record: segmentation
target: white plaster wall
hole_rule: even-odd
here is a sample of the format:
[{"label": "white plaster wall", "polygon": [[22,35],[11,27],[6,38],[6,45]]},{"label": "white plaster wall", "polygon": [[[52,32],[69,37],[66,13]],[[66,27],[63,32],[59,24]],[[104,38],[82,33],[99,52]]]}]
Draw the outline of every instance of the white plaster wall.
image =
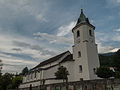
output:
[{"label": "white plaster wall", "polygon": [[74,81],[74,61],[67,61],[67,62],[60,64],[65,67],[66,67],[69,73],[68,78],[68,80],[69,82]]},{"label": "white plaster wall", "polygon": [[[97,52],[97,45],[95,48],[94,45],[89,45],[88,48],[88,54],[89,52],[88,57],[88,62],[90,75],[90,79],[99,79],[96,74],[95,74],[93,69],[99,67],[100,65],[99,64],[99,60]],[[92,52],[93,53],[90,52],[91,50]]]},{"label": "white plaster wall", "polygon": [[30,87],[31,84],[33,86],[31,87],[40,86],[40,81],[36,81],[38,82],[35,82],[23,84],[20,85],[19,88],[25,88]]},{"label": "white plaster wall", "polygon": [[46,79],[45,84],[52,84],[59,83],[63,82],[63,80],[47,80]]},{"label": "white plaster wall", "polygon": [[51,78],[55,78],[55,74],[54,74],[57,70],[58,69],[58,65],[56,66],[51,68],[43,71],[44,75],[43,74],[44,77],[42,78],[46,79]]},{"label": "white plaster wall", "polygon": [[[86,46],[86,42],[84,43],[79,44],[81,45],[75,45],[75,47],[73,49],[73,53],[75,56],[74,57],[75,61],[74,64],[75,62],[74,69],[75,73],[74,74],[74,81],[80,81],[80,78],[83,78],[85,80],[89,80],[89,76],[88,63],[88,58],[86,52],[87,54]],[[79,69],[79,65],[82,65],[82,73],[80,73]],[[78,51],[81,51],[81,57],[78,57]]]},{"label": "white plaster wall", "polygon": [[57,64],[59,62],[57,61],[50,63],[41,67],[42,68],[46,68]]}]

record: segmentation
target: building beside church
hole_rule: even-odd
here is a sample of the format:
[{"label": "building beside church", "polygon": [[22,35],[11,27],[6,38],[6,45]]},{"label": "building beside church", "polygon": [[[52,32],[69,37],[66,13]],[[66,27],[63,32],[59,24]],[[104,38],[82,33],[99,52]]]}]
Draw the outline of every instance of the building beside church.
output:
[{"label": "building beside church", "polygon": [[49,84],[53,84],[62,82],[62,80],[56,80],[55,78],[55,74],[54,74],[57,70],[59,66],[63,66],[66,67],[70,75],[68,75],[68,82],[74,82],[82,80],[91,80],[98,79],[98,78],[95,73],[95,69],[100,66],[99,63],[98,53],[97,49],[97,45],[95,42],[95,37],[94,33],[95,27],[90,23],[88,18],[84,15],[83,10],[81,8],[81,13],[79,18],[78,19],[77,23],[73,29],[72,30],[74,37],[74,45],[72,46],[73,50],[73,53],[72,53],[68,51],[62,53],[49,59],[42,62],[38,65],[32,69],[23,77],[23,81],[19,88],[21,88],[36,87],[41,85],[44,83],[45,85]]}]

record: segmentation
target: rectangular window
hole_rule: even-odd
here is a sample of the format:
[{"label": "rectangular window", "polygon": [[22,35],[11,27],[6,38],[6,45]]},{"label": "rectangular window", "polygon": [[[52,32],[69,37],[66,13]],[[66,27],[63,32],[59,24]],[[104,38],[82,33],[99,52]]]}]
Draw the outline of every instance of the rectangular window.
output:
[{"label": "rectangular window", "polygon": [[82,65],[79,65],[79,72],[82,73]]},{"label": "rectangular window", "polygon": [[78,57],[81,57],[81,52],[79,50],[78,55]]},{"label": "rectangular window", "polygon": [[83,81],[83,78],[80,78],[80,81]]},{"label": "rectangular window", "polygon": [[30,80],[30,74],[28,74],[28,80]]},{"label": "rectangular window", "polygon": [[31,80],[33,76],[32,74],[34,73],[31,73]]},{"label": "rectangular window", "polygon": [[35,74],[34,78],[36,78],[36,71],[33,73]]}]

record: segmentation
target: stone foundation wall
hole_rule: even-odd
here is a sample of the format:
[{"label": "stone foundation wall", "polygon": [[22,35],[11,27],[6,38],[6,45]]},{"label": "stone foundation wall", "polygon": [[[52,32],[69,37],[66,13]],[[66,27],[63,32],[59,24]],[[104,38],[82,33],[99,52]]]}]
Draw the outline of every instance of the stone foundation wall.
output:
[{"label": "stone foundation wall", "polygon": [[116,79],[108,79],[110,80],[106,79],[101,79],[99,80],[91,80],[85,81],[71,82],[67,83],[69,84],[63,83],[52,84],[41,86],[34,87],[23,89],[19,89],[22,90],[40,90],[41,87],[41,90],[66,90],[66,86],[68,86],[68,90],[120,90],[120,80]]}]

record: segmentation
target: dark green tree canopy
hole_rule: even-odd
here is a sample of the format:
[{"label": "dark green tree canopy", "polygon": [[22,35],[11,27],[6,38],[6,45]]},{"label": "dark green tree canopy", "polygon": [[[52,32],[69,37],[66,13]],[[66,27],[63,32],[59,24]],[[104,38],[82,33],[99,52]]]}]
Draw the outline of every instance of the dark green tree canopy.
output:
[{"label": "dark green tree canopy", "polygon": [[17,76],[13,74],[7,73],[3,74],[0,78],[0,90],[6,90],[13,89],[17,89],[20,84],[22,81],[22,75],[17,75]]},{"label": "dark green tree canopy", "polygon": [[120,71],[120,48],[115,54],[114,56],[113,63],[114,66],[116,71]]},{"label": "dark green tree canopy", "polygon": [[12,83],[12,80],[14,75],[9,73],[5,73],[5,74],[1,76],[0,86],[1,86],[0,90],[6,90],[8,85]]},{"label": "dark green tree canopy", "polygon": [[107,67],[102,66],[98,68],[97,67],[96,74],[97,76],[101,78],[109,78],[114,76],[114,72]]},{"label": "dark green tree canopy", "polygon": [[2,65],[2,60],[0,60],[0,77],[2,73],[1,72],[3,64]]},{"label": "dark green tree canopy", "polygon": [[25,67],[22,71],[22,73],[20,74],[25,75],[27,72],[28,74],[28,67]]},{"label": "dark green tree canopy", "polygon": [[11,87],[15,88],[19,88],[17,87],[21,84],[19,83],[22,83],[22,76],[17,76],[12,79],[12,84],[13,86]]},{"label": "dark green tree canopy", "polygon": [[66,67],[62,66],[61,66],[57,69],[59,70],[55,73],[56,79],[67,79],[67,77],[69,74],[69,72],[68,72]]}]

